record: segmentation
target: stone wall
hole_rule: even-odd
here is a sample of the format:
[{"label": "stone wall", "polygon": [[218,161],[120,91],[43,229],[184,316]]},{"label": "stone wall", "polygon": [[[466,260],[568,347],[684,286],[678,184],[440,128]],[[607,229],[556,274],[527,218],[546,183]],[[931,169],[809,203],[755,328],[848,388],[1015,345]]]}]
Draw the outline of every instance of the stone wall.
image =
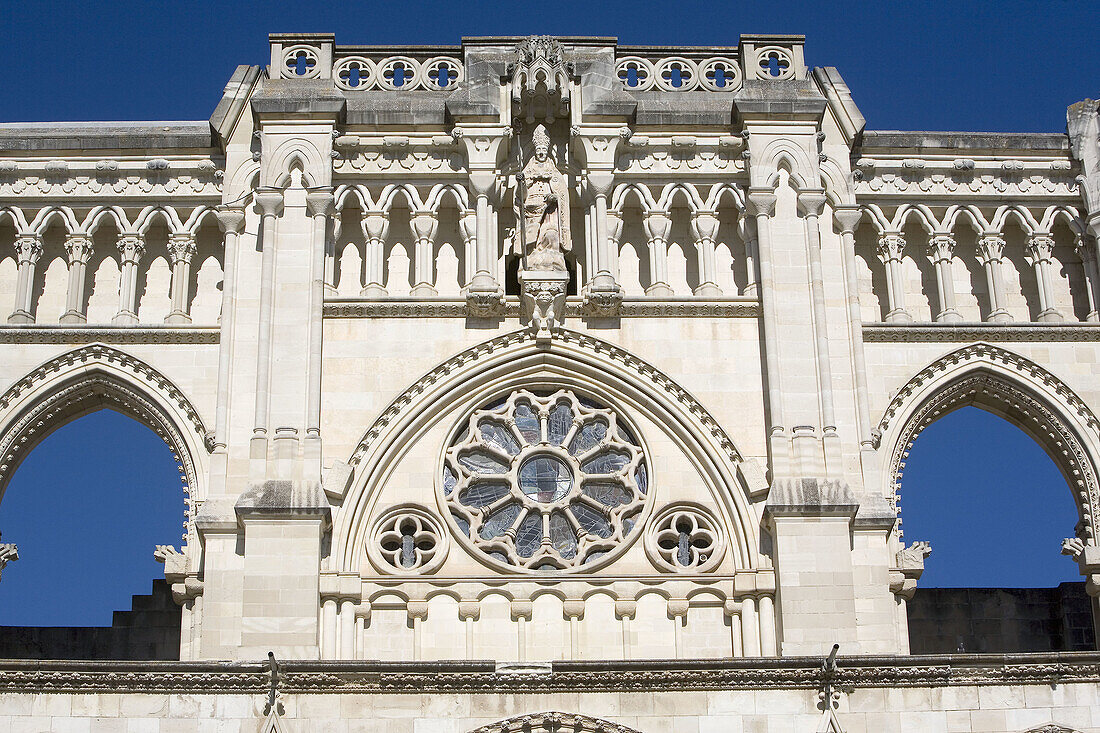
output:
[{"label": "stone wall", "polygon": [[0,626],[0,659],[15,659],[155,660],[179,660],[181,608],[173,601],[169,584],[163,580],[154,580],[150,595],[136,595],[132,597],[132,608],[128,611],[115,611],[111,627],[28,627]]},{"label": "stone wall", "polygon": [[998,588],[919,588],[907,607],[911,653],[930,654],[960,652],[993,653],[1085,650],[1096,648],[1089,598],[1082,582],[1066,582],[1055,588],[1002,589]]}]

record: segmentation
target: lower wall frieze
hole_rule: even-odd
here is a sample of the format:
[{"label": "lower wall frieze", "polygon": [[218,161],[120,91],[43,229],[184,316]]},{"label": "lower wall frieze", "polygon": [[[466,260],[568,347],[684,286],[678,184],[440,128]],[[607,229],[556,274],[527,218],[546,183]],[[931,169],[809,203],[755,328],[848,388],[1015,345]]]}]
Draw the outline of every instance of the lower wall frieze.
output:
[{"label": "lower wall frieze", "polygon": [[[282,694],[325,693],[381,693],[618,692],[708,690],[818,689],[824,681],[821,657],[772,658],[717,660],[570,661],[538,666],[518,666],[487,661],[455,662],[390,662],[366,661],[327,662],[281,661],[279,689]],[[269,688],[269,676],[265,662],[182,663],[162,662],[66,662],[0,660],[0,692],[69,693],[98,692],[167,692],[223,694],[265,694]],[[840,657],[830,680],[837,688],[890,687],[938,687],[968,685],[1028,685],[1100,682],[1100,652],[1065,652],[1049,654]]]},{"label": "lower wall frieze", "polygon": [[0,324],[0,343],[29,344],[79,344],[98,343],[125,344],[218,344],[220,340],[220,331],[218,326],[204,327],[150,326],[124,327],[77,327],[46,325],[25,325],[17,326]]}]

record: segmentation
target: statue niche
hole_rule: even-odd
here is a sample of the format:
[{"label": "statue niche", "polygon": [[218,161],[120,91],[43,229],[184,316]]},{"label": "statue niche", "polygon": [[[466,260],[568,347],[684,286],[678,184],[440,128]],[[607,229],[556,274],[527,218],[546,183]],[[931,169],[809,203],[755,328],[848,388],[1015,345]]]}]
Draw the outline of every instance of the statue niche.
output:
[{"label": "statue niche", "polygon": [[522,203],[522,226],[517,226],[514,247],[523,260],[522,269],[529,272],[548,271],[563,272],[567,271],[564,253],[571,250],[569,191],[565,177],[550,157],[550,139],[546,128],[540,123],[532,134],[533,154],[524,167],[521,175],[517,177],[517,197]]},{"label": "statue niche", "polygon": [[551,156],[551,139],[546,127],[540,123],[531,134],[531,156],[516,177],[515,199],[517,224],[513,237],[513,248],[521,257],[519,277],[521,288],[521,300],[536,332],[536,341],[543,345],[548,344],[553,332],[562,322],[570,274],[564,255],[571,250],[569,187],[565,176]]}]

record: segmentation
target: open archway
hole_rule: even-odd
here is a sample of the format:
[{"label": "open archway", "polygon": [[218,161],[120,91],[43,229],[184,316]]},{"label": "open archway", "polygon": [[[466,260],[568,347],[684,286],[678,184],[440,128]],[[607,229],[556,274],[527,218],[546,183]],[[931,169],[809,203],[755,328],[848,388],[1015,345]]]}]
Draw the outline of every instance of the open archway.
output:
[{"label": "open archway", "polygon": [[[0,591],[0,624],[20,625],[20,629],[0,634],[0,657],[154,659],[180,658],[181,613],[167,584],[152,557],[157,545],[181,546],[185,559],[193,550],[192,515],[204,496],[202,483],[209,440],[201,418],[182,392],[157,369],[125,352],[103,344],[92,344],[61,354],[27,373],[0,395],[0,528],[6,541],[19,545],[19,562],[6,569]],[[103,596],[106,588],[118,589],[118,596]],[[147,612],[164,612],[157,621]]]},{"label": "open archway", "polygon": [[[184,528],[185,508],[177,464],[170,448],[151,430],[135,420],[111,409],[102,409],[74,419],[54,430],[23,458],[9,482],[0,506],[0,523],[5,539],[17,543],[21,559],[6,569],[0,589],[0,625],[31,627],[110,627],[114,612],[131,609],[131,596],[149,595],[153,582],[163,571],[153,558],[153,548],[159,544],[179,545]],[[178,609],[172,604],[167,615],[175,615],[178,636]],[[149,609],[160,597],[142,603]],[[155,614],[146,614],[149,623]]]},{"label": "open archway", "polygon": [[1088,598],[1074,563],[1059,555],[1061,539],[1074,536],[1086,544],[1095,544],[1096,471],[1096,418],[1072,390],[1054,375],[1016,353],[984,343],[954,351],[924,369],[898,392],[879,425],[891,449],[889,469],[905,542],[931,541],[933,555],[925,563],[926,572],[908,606],[910,649],[915,653],[1057,651],[1095,648],[1094,599]]}]

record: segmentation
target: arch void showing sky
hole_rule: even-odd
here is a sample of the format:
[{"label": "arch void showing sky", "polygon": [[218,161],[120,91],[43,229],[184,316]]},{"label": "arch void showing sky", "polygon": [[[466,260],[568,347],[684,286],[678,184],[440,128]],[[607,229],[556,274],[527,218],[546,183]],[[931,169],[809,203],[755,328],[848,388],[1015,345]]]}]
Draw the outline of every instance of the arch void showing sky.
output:
[{"label": "arch void showing sky", "polygon": [[281,0],[246,2],[123,0],[94,4],[67,0],[51,2],[6,2],[0,16],[0,40],[4,49],[4,83],[0,85],[0,121],[207,119],[237,64],[267,64],[269,32],[335,32],[340,44],[457,44],[462,36],[523,35],[535,34],[617,36],[622,44],[685,45],[735,45],[741,33],[799,33],[807,36],[806,59],[811,66],[836,66],[843,75],[871,129],[1021,131],[1064,131],[1066,106],[1099,93],[1100,55],[1095,52],[1095,33],[1100,24],[1100,2],[989,0],[929,3],[841,2],[732,3],[728,1],[664,3],[562,1],[542,4],[492,0],[466,4],[433,0],[402,4],[331,4]]},{"label": "arch void showing sky", "polygon": [[917,587],[1052,587],[1063,581],[1082,581],[1076,563],[1060,553],[1060,539],[1071,536],[1078,517],[1072,493],[1061,472],[1038,443],[1008,421],[975,407],[965,407],[941,418],[920,433],[907,458],[900,489],[900,511],[905,542],[930,541],[933,553],[925,560],[925,571]]},{"label": "arch void showing sky", "polygon": [[5,567],[0,584],[0,626],[110,626],[114,610],[130,610],[132,594],[149,594],[153,578],[163,578],[163,567],[152,558],[157,544],[181,545],[184,519],[184,496],[179,470],[168,446],[149,427],[106,408],[70,422],[49,435],[20,464],[0,501],[0,528],[5,542],[15,542],[21,558]]}]

